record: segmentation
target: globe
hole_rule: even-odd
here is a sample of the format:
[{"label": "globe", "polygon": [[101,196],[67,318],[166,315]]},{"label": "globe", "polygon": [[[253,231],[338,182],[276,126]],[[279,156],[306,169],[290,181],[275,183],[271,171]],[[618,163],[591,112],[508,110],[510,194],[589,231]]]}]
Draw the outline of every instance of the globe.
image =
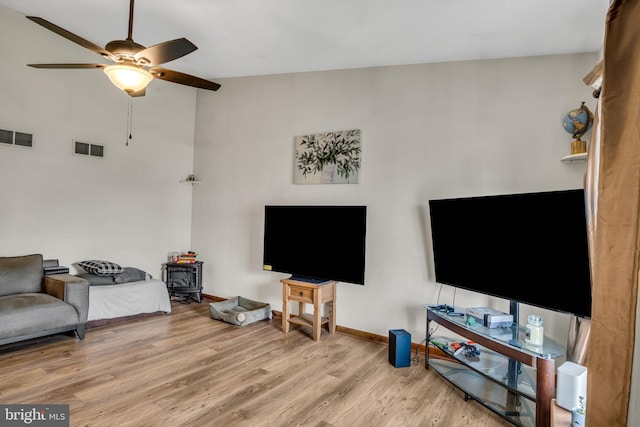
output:
[{"label": "globe", "polygon": [[575,138],[579,140],[581,136],[585,134],[591,127],[593,123],[593,115],[585,105],[583,101],[581,106],[568,112],[563,119],[563,128]]}]

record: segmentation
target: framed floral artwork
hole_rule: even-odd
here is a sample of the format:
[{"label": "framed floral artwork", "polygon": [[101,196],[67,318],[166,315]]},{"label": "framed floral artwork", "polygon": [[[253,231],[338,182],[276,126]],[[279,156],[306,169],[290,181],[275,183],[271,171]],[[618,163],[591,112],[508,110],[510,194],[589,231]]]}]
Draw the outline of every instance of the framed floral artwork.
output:
[{"label": "framed floral artwork", "polygon": [[359,129],[320,133],[300,136],[295,137],[295,161],[294,184],[358,184],[361,165],[362,133]]}]

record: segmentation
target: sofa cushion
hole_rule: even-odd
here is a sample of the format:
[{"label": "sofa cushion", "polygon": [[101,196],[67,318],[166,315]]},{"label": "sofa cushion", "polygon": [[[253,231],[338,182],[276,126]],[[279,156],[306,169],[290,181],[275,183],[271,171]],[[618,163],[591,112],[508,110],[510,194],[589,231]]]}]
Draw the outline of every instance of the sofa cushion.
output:
[{"label": "sofa cushion", "polygon": [[90,286],[97,286],[112,285],[116,284],[114,280],[114,276],[100,276],[95,274],[89,273],[83,273],[75,275],[88,281]]},{"label": "sofa cushion", "polygon": [[107,276],[117,274],[123,272],[123,268],[119,265],[115,263],[109,261],[99,260],[86,260],[78,263],[79,266],[87,272],[90,273],[103,276]]},{"label": "sofa cushion", "polygon": [[121,273],[113,276],[115,283],[119,284],[146,280],[151,277],[145,271],[132,267],[124,267],[124,271]]},{"label": "sofa cushion", "polygon": [[0,296],[27,293],[42,292],[43,268],[43,258],[41,254],[32,254],[32,255],[9,257],[0,257]]},{"label": "sofa cushion", "polygon": [[27,293],[18,295],[9,295],[0,297],[0,337],[5,338],[36,333],[44,330],[48,330],[70,326],[80,323],[76,309],[71,305],[53,296],[43,293]]}]

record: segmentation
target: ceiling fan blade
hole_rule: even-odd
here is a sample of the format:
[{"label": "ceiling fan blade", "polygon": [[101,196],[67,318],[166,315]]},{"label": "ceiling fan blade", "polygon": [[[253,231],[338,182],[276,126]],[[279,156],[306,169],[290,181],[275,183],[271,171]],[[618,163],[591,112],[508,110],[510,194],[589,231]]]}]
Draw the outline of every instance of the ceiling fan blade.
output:
[{"label": "ceiling fan blade", "polygon": [[26,64],[29,66],[34,68],[57,69],[91,69],[96,68],[101,69],[106,67],[106,64],[94,64],[70,63],[65,64]]},{"label": "ceiling fan blade", "polygon": [[196,50],[198,48],[186,38],[180,38],[174,40],[168,41],[151,46],[135,54],[134,58],[142,65],[154,66],[175,60],[188,54]]},{"label": "ceiling fan blade", "polygon": [[96,53],[111,60],[118,60],[111,53],[99,46],[58,26],[42,18],[31,16],[27,16],[28,19],[61,36],[71,41]]},{"label": "ceiling fan blade", "polygon": [[149,70],[155,78],[180,84],[213,91],[218,90],[221,86],[220,84],[194,76],[171,70],[165,68],[155,67]]}]

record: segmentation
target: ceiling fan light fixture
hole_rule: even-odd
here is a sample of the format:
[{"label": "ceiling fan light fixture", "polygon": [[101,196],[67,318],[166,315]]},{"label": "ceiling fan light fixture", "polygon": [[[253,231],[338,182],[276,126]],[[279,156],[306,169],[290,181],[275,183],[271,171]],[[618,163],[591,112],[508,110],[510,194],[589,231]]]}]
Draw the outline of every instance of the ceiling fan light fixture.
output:
[{"label": "ceiling fan light fixture", "polygon": [[143,68],[132,65],[117,64],[104,67],[104,71],[115,86],[130,94],[145,89],[152,80],[153,76],[150,72]]},{"label": "ceiling fan light fixture", "polygon": [[217,83],[184,73],[158,67],[160,65],[180,58],[196,50],[198,47],[184,37],[166,41],[147,47],[135,42],[132,35],[133,31],[134,0],[129,0],[129,21],[127,37],[123,40],[113,40],[107,43],[104,48],[40,17],[28,16],[26,18],[52,32],[111,61],[115,65],[99,64],[80,64],[76,63],[58,64],[26,64],[34,68],[55,69],[103,69],[113,84],[132,97],[138,97],[145,96],[147,86],[154,78],[178,84],[202,89],[215,91],[219,89],[221,85]]}]

